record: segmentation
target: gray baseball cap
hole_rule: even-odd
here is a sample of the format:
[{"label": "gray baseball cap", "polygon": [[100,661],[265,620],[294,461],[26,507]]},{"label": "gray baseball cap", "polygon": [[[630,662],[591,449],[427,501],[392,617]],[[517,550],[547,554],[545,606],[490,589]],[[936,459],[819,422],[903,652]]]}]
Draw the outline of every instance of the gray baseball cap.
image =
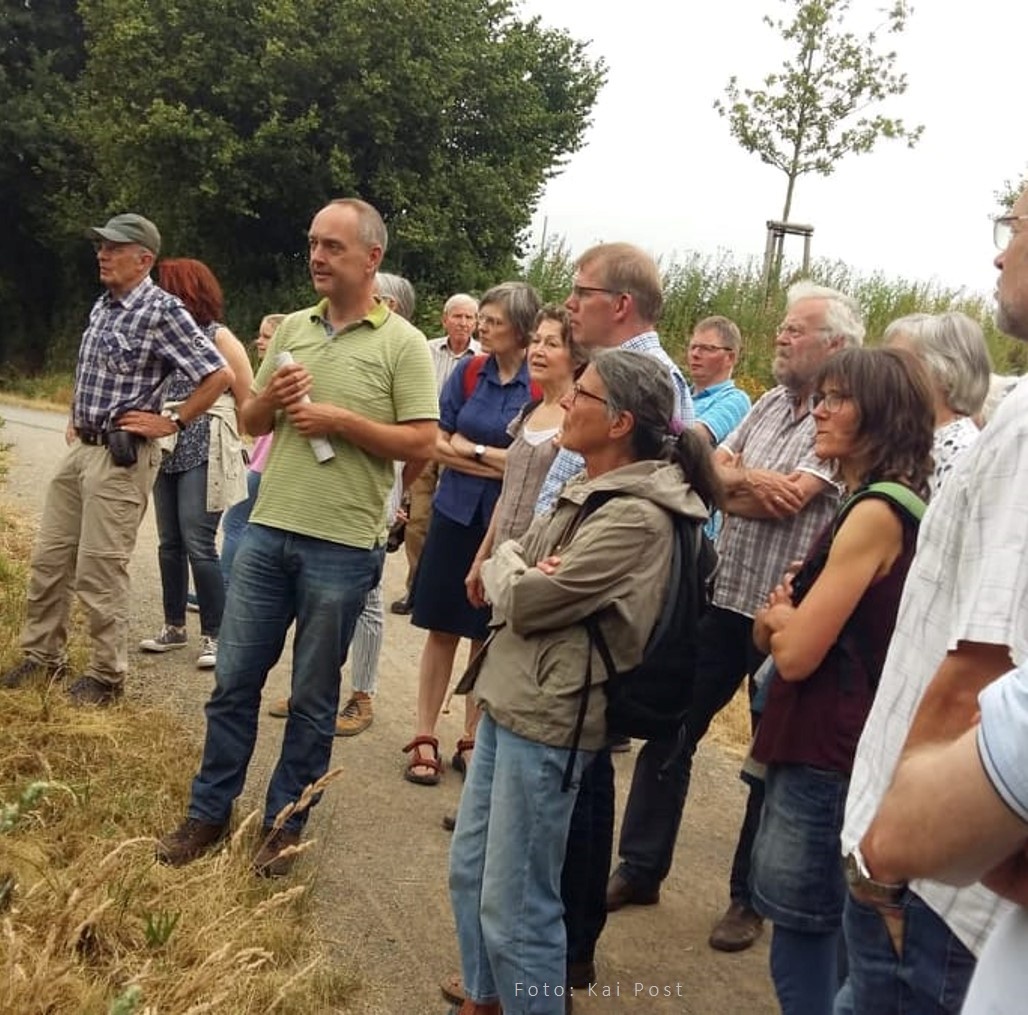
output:
[{"label": "gray baseball cap", "polygon": [[114,216],[103,227],[91,227],[86,234],[88,238],[120,242],[136,243],[151,251],[155,257],[159,254],[161,239],[158,229],[151,221],[133,212]]}]

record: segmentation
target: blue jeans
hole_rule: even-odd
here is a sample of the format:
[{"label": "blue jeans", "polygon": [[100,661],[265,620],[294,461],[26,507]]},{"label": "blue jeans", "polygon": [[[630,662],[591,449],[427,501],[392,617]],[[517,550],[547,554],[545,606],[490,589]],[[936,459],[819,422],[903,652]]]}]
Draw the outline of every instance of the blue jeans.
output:
[{"label": "blue jeans", "polygon": [[218,638],[224,609],[225,593],[215,540],[221,513],[206,511],[207,467],[205,463],[183,472],[159,472],[153,490],[159,541],[159,563],[162,583],[164,622],[176,626],[184,626],[190,569],[192,569],[199,609],[202,634]]},{"label": "blue jeans", "polygon": [[[359,549],[251,523],[237,554],[219,645],[215,688],[205,708],[207,727],[202,765],[193,783],[188,816],[209,822],[227,822],[234,801],[241,792],[256,739],[261,693],[269,670],[279,660],[289,626],[296,620],[290,702],[279,759],[267,789],[264,822],[268,827],[279,812],[329,769],[340,686],[339,674],[368,592],[380,581],[385,549]],[[288,817],[284,827],[298,832],[306,824],[307,810]]]},{"label": "blue jeans", "polygon": [[593,752],[577,751],[571,790],[562,793],[561,784],[570,751],[521,738],[483,713],[476,735],[476,745],[463,791],[450,856],[450,890],[461,956],[462,978],[468,998],[481,1002],[499,998],[505,1015],[563,1015],[566,986],[566,946],[561,897],[561,875],[570,821],[583,769],[592,761]]},{"label": "blue jeans", "polygon": [[883,919],[875,909],[848,897],[845,904],[844,927],[850,973],[835,1000],[834,1015],[959,1015],[975,967],[975,958],[935,912],[913,892],[907,890],[902,901],[903,924],[902,953],[898,956]]},{"label": "blue jeans", "polygon": [[834,1001],[839,985],[838,967],[839,950],[842,939],[841,929],[825,933],[808,933],[789,929],[779,924],[774,924],[770,949],[770,969],[782,1015],[831,1015]]},{"label": "blue jeans", "polygon": [[221,567],[225,589],[228,588],[233,563],[239,544],[250,518],[251,513],[256,501],[261,479],[261,473],[249,469],[246,476],[248,495],[246,499],[231,506],[224,514],[222,521],[222,532]]}]

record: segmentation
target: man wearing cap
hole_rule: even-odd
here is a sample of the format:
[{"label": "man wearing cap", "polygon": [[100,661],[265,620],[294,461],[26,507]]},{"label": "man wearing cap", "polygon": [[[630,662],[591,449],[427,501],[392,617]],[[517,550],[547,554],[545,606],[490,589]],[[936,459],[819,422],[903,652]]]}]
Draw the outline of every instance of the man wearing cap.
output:
[{"label": "man wearing cap", "polygon": [[[49,487],[31,566],[26,621],[21,637],[24,660],[0,676],[0,687],[10,689],[63,676],[71,591],[77,592],[87,617],[92,646],[86,672],[67,689],[73,704],[107,705],[121,696],[128,667],[127,630],[129,599],[128,563],[161,457],[154,439],[175,433],[205,411],[232,382],[233,373],[178,298],[157,287],[149,277],[161,245],[157,226],[138,214],[122,214],[87,232],[96,247],[100,281],[107,291],[95,302],[80,346],[67,439],[70,446]],[[176,412],[161,414],[163,381],[177,367],[198,385]]]}]

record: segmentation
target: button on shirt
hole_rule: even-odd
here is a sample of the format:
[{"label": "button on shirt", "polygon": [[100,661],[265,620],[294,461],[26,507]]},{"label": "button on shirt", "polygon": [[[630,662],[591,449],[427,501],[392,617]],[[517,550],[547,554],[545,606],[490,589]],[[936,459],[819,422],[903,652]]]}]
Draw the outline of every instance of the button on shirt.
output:
[{"label": "button on shirt", "polygon": [[741,453],[743,466],[789,474],[796,471],[810,473],[829,485],[797,514],[785,519],[752,519],[739,516],[728,516],[718,541],[720,564],[716,574],[713,598],[715,605],[752,618],[775,586],[791,561],[805,557],[818,533],[831,519],[838,504],[838,489],[833,483],[831,466],[814,453],[815,421],[808,412],[796,418],[792,396],[784,386],[777,386],[759,400],[737,429],[726,438],[721,446],[733,453]]},{"label": "button on shirt", "polygon": [[76,370],[72,412],[72,425],[81,430],[99,431],[107,429],[116,418],[131,409],[158,413],[164,400],[163,382],[176,368],[195,385],[227,364],[179,299],[160,288],[147,277],[123,298],[105,292],[94,304],[81,342]]},{"label": "button on shirt", "polygon": [[[471,396],[465,401],[463,388],[464,374],[471,360],[467,359],[455,370],[446,384],[440,397],[440,428],[448,433],[458,433],[474,443],[505,449],[512,441],[507,427],[530,398],[530,384],[526,359],[514,378],[506,384],[501,383],[495,358],[491,356],[484,363]],[[435,495],[434,508],[446,517],[462,525],[488,524],[501,489],[502,480],[473,476],[454,469],[444,469]]]},{"label": "button on shirt", "polygon": [[[659,336],[653,330],[634,337],[621,344],[618,349],[640,352],[654,357],[666,367],[673,383],[675,399],[674,418],[681,421],[683,427],[691,427],[696,420],[692,400],[684,375],[660,344]],[[562,448],[554,460],[540,491],[535,508],[535,515],[543,514],[553,506],[567,481],[585,469],[584,459],[575,452]]]}]

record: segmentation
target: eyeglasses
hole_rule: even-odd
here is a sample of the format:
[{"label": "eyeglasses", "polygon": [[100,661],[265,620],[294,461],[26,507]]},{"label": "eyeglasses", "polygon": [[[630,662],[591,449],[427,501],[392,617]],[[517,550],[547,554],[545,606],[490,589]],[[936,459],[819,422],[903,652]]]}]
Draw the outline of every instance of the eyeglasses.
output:
[{"label": "eyeglasses", "polygon": [[715,345],[699,343],[691,343],[688,348],[689,353],[696,352],[703,354],[712,354],[717,351],[733,351],[728,347],[724,347]]},{"label": "eyeglasses", "polygon": [[485,315],[480,315],[477,319],[479,326],[496,327],[501,327],[505,326],[507,322],[504,319],[497,317]]},{"label": "eyeglasses", "polygon": [[825,327],[813,328],[784,322],[778,327],[777,336],[785,335],[790,341],[801,338],[810,333],[822,333],[826,331]]},{"label": "eyeglasses", "polygon": [[808,411],[812,413],[819,408],[830,414],[838,413],[847,401],[852,399],[852,395],[836,392],[815,392],[809,396],[807,403]]},{"label": "eyeglasses", "polygon": [[612,295],[621,295],[620,291],[607,288],[590,286],[583,286],[575,284],[571,288],[569,298],[574,298],[578,300],[591,293],[600,293]]},{"label": "eyeglasses", "polygon": [[571,404],[574,404],[579,395],[592,399],[609,407],[608,399],[588,391],[581,386],[577,381],[572,386]]},{"label": "eyeglasses", "polygon": [[1028,215],[1007,215],[995,219],[993,223],[993,237],[996,247],[1002,250],[1006,249],[1011,241],[1014,234],[1013,223],[1028,219]]}]

